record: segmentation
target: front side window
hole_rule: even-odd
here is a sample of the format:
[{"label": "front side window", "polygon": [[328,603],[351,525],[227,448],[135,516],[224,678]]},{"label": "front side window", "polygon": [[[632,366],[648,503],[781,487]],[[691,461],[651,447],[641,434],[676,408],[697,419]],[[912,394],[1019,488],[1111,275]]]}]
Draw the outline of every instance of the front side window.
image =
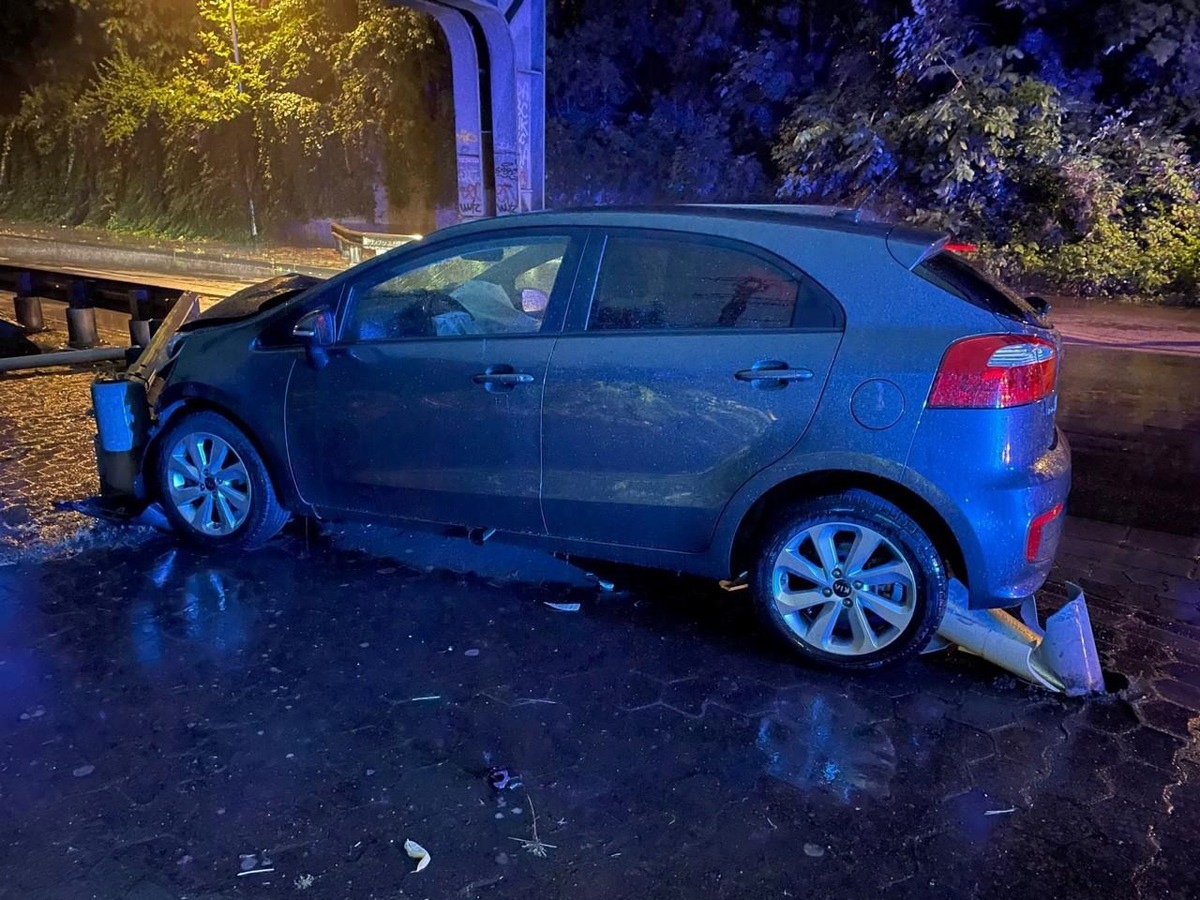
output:
[{"label": "front side window", "polygon": [[485,240],[399,270],[380,269],[351,287],[342,338],[351,341],[382,341],[408,338],[479,335],[531,334],[539,331],[569,243],[568,237],[538,237]]},{"label": "front side window", "polygon": [[834,327],[837,320],[831,300],[820,286],[801,275],[795,274],[756,254],[724,245],[667,236],[615,236],[608,239],[589,317],[588,330],[695,329],[778,329],[796,327]]}]

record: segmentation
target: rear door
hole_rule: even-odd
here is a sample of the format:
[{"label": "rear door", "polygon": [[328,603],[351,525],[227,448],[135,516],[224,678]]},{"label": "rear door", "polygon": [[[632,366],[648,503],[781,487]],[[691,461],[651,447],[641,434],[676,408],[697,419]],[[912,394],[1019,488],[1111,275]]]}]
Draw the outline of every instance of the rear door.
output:
[{"label": "rear door", "polygon": [[838,303],[820,285],[784,261],[749,244],[684,233],[615,229],[593,235],[571,304],[566,331],[556,344],[547,376],[543,413],[543,511],[550,534],[600,542],[691,552],[704,551],[725,503],[745,481],[787,453],[802,436],[817,406],[842,334],[844,318]]}]

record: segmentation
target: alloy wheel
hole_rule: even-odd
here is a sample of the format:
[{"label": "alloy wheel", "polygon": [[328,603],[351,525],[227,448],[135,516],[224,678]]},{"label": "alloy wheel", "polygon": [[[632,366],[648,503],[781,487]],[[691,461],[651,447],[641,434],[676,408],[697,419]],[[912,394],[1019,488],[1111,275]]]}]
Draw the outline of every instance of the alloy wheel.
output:
[{"label": "alloy wheel", "polygon": [[846,656],[871,654],[891,644],[908,628],[916,612],[916,586],[912,566],[894,542],[868,526],[847,522],[825,522],[795,533],[785,543],[772,564],[772,595],[776,610],[786,625],[801,641],[823,652]]},{"label": "alloy wheel", "polygon": [[246,465],[234,448],[222,438],[207,432],[191,432],[181,436],[170,449],[167,470],[167,492],[169,501],[189,525],[198,532],[218,537],[232,534],[247,520],[251,511],[252,488]]}]

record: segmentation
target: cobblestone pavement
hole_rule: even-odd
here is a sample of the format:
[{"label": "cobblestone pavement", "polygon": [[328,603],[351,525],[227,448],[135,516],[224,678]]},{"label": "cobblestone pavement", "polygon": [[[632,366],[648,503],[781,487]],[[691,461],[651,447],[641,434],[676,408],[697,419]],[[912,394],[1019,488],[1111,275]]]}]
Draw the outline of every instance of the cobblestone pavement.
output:
[{"label": "cobblestone pavement", "polygon": [[[91,444],[96,425],[91,414],[90,384],[105,367],[80,370],[63,369],[29,370],[0,374],[0,564],[38,547],[63,547],[66,540],[72,545],[92,540],[92,521],[78,514],[58,512],[54,505],[57,501],[87,497],[99,490]],[[67,341],[63,304],[44,303],[47,331],[35,336],[35,342],[47,350],[62,349]],[[101,340],[114,345],[129,342],[125,326],[114,317],[101,312],[97,329]]]},{"label": "cobblestone pavement", "polygon": [[[52,552],[35,552],[20,542],[80,524],[52,510],[52,501],[92,491],[86,373],[0,378],[0,516],[29,516],[0,532],[11,552],[0,560],[0,898],[331,897],[914,897],[1200,897],[1200,584],[1200,538],[1071,518],[1046,598],[1062,597],[1068,577],[1084,585],[1113,694],[1087,702],[1057,699],[961,654],[929,656],[883,672],[847,677],[800,667],[758,631],[739,598],[698,581],[620,570],[617,591],[525,579],[537,564],[482,548],[375,541],[375,555],[348,549],[348,537],[298,528],[252,555],[208,556],[180,549],[167,537],[93,528]],[[402,847],[409,838],[428,848],[433,864],[419,874]],[[554,611],[545,601],[580,602],[580,612]],[[482,574],[448,572],[447,558]]]}]

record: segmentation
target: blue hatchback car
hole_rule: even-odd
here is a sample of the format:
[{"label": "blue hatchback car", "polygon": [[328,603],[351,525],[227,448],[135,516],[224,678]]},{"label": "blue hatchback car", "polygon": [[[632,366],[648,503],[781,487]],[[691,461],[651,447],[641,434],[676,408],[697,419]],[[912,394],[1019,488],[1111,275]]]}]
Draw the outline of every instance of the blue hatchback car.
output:
[{"label": "blue hatchback car", "polygon": [[870,668],[919,651],[939,627],[951,576],[966,582],[973,607],[1014,606],[1044,583],[1058,543],[1070,474],[1069,447],[1054,422],[1061,344],[1041,308],[987,279],[933,233],[863,220],[854,212],[781,205],[531,213],[461,225],[373,259],[322,283],[292,276],[252,288],[217,304],[172,337],[166,363],[148,379],[149,427],[135,441],[140,474],[123,489],[145,502],[158,502],[181,535],[209,547],[249,546],[269,540],[293,514],[478,528],[568,554],[749,581],[748,595],[775,631],[807,659],[844,668]]}]

